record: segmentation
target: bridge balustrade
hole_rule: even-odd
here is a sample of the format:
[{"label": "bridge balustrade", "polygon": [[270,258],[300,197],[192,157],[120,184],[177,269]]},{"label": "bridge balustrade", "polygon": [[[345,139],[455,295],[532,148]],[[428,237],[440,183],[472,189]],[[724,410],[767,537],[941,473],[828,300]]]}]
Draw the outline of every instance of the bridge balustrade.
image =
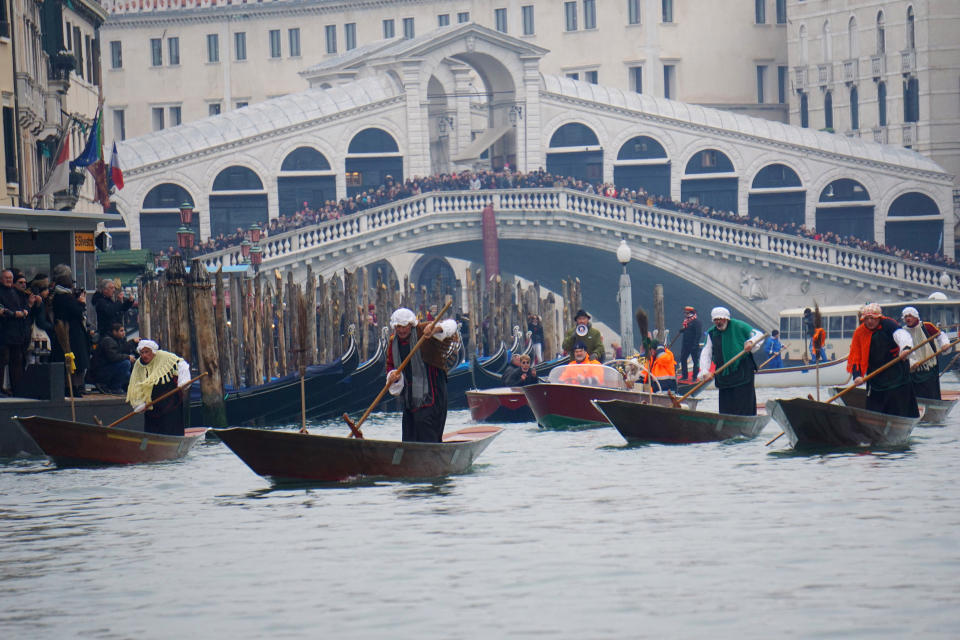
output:
[{"label": "bridge balustrade", "polygon": [[[905,283],[960,292],[960,270],[922,263],[884,254],[690,214],[567,189],[543,188],[452,192],[446,191],[429,192],[337,219],[267,237],[261,243],[264,261],[292,262],[321,246],[400,226],[410,227],[412,222],[425,217],[467,213],[480,214],[486,205],[492,205],[498,213],[517,214],[530,213],[568,213],[609,222],[619,222],[662,234],[675,242],[684,238],[744,250],[807,262],[811,270],[820,265],[829,265],[852,272],[850,278],[879,277],[899,280]],[[203,255],[200,259],[210,268],[243,263],[240,247],[231,248]],[[946,285],[940,280],[944,274],[950,279]]]}]

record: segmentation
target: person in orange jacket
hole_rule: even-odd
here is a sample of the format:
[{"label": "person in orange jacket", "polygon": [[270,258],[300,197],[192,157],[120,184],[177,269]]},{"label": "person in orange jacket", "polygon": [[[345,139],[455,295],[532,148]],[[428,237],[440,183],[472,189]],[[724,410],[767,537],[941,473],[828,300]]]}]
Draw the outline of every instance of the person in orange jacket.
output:
[{"label": "person in orange jacket", "polygon": [[[662,345],[658,345],[655,352],[656,356],[650,369],[653,379],[654,391],[660,391],[664,392],[677,390],[676,368],[676,361],[672,351]],[[647,382],[648,375],[644,373],[644,382]]]},{"label": "person in orange jacket", "polygon": [[586,343],[578,340],[573,347],[573,362],[565,366],[559,378],[559,383],[574,384],[598,384],[602,382],[604,377],[601,363],[597,360],[590,358],[588,352]]}]

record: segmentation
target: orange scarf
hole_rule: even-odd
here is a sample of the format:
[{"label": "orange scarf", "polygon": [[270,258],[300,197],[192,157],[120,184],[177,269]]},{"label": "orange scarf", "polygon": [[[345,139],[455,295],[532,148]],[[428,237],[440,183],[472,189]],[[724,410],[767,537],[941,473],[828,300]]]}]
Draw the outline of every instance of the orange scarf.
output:
[{"label": "orange scarf", "polygon": [[850,350],[846,365],[847,371],[853,373],[855,366],[861,376],[865,376],[868,370],[870,345],[873,333],[882,329],[883,320],[890,320],[889,318],[881,317],[876,329],[872,330],[868,328],[861,322],[852,336]]}]

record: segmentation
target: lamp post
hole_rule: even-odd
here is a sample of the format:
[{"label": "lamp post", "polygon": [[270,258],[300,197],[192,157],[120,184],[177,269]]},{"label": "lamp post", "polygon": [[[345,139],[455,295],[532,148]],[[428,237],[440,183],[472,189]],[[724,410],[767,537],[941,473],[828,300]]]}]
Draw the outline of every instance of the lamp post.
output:
[{"label": "lamp post", "polygon": [[189,263],[193,246],[194,234],[191,226],[194,213],[193,203],[185,202],[179,206],[179,213],[181,224],[177,231],[178,245],[184,257],[185,262]]},{"label": "lamp post", "polygon": [[616,252],[617,261],[623,266],[619,281],[618,297],[620,316],[620,329],[623,351],[625,358],[633,354],[635,350],[632,328],[632,290],[630,277],[627,273],[627,266],[631,259],[631,251],[625,240],[621,240]]},{"label": "lamp post", "polygon": [[253,266],[256,274],[257,272],[258,274],[260,266],[262,262],[262,248],[258,245],[256,245],[251,248],[250,253],[250,262]]}]

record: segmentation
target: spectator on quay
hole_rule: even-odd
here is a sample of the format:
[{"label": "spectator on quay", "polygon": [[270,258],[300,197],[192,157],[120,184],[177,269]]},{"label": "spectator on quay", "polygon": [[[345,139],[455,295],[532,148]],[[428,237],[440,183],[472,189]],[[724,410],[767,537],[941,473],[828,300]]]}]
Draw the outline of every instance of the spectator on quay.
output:
[{"label": "spectator on quay", "polygon": [[109,334],[101,337],[91,362],[91,375],[98,391],[105,394],[112,394],[117,395],[125,393],[133,365],[137,358],[135,354],[139,339],[131,340],[125,340],[125,329],[122,323],[116,322],[111,325]]}]

